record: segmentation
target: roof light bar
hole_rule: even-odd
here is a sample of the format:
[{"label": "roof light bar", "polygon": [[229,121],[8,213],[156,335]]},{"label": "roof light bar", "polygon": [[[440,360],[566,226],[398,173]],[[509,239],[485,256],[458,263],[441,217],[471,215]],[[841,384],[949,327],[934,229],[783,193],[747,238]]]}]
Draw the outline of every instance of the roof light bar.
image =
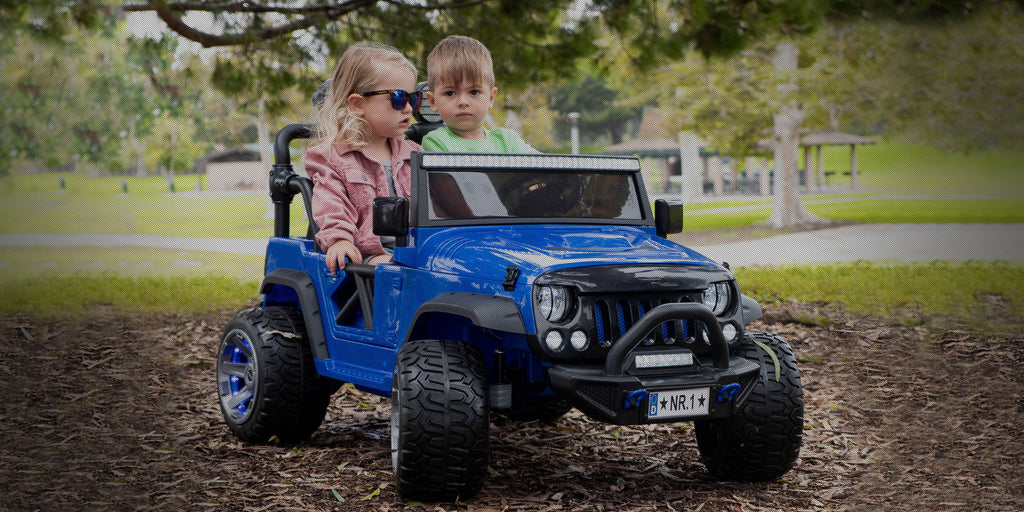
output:
[{"label": "roof light bar", "polygon": [[427,153],[422,156],[421,165],[426,168],[465,168],[536,169],[540,168],[553,169],[586,170],[640,171],[640,164],[638,159],[631,157],[561,155],[531,154],[488,155],[484,154]]}]

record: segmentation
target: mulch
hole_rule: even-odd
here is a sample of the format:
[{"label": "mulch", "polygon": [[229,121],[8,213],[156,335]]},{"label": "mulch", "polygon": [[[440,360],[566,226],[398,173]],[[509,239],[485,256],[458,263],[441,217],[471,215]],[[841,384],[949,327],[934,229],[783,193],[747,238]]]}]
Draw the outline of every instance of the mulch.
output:
[{"label": "mulch", "polygon": [[[483,493],[465,503],[408,503],[396,494],[391,481],[388,424],[390,401],[345,387],[337,393],[323,425],[308,442],[294,446],[252,446],[236,440],[222,423],[214,387],[214,351],[230,312],[190,316],[129,314],[101,309],[60,319],[40,319],[27,314],[0,319],[0,512],[38,510],[513,510],[536,511],[585,510],[747,511],[770,510],[1023,510],[1024,498],[1024,335],[975,332],[964,328],[890,325],[876,318],[850,316],[821,305],[796,303],[770,307],[754,328],[779,333],[790,342],[799,361],[805,394],[805,434],[798,466],[775,482],[721,482],[710,478],[699,461],[692,427],[686,423],[623,428],[594,422],[574,411],[554,423],[497,421],[492,426],[492,461]],[[826,325],[802,325],[798,319],[823,317]]]}]

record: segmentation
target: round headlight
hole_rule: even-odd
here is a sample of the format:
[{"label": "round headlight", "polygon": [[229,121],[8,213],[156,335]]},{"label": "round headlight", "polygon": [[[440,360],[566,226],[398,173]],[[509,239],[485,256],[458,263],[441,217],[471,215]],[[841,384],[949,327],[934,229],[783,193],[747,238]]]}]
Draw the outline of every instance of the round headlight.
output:
[{"label": "round headlight", "polygon": [[[737,327],[731,323],[726,323],[721,325],[721,330],[724,340],[728,343],[735,341],[738,331]],[[706,326],[701,331],[701,338],[706,344],[710,344],[710,335]]]},{"label": "round headlight", "polygon": [[550,319],[552,310],[552,292],[550,287],[541,287],[538,291],[538,307],[539,311],[543,317]]},{"label": "round headlight", "polygon": [[538,288],[538,309],[542,316],[551,322],[560,322],[566,319],[571,310],[570,300],[571,295],[568,288],[559,286],[543,286]]},{"label": "round headlight", "polygon": [[728,308],[731,294],[730,293],[729,286],[727,282],[712,283],[703,293],[703,302],[715,315],[719,315],[725,312]]},{"label": "round headlight", "polygon": [[570,343],[574,349],[580,351],[585,351],[589,344],[589,340],[584,332],[580,330],[576,330],[578,331],[573,332],[570,338]]},{"label": "round headlight", "polygon": [[729,343],[733,342],[735,340],[738,333],[736,326],[731,323],[727,323],[722,326],[722,330],[723,336],[726,342]]},{"label": "round headlight", "polygon": [[553,330],[547,333],[544,338],[544,342],[548,349],[555,352],[560,351],[563,347],[564,343],[564,339],[561,333],[557,331]]}]

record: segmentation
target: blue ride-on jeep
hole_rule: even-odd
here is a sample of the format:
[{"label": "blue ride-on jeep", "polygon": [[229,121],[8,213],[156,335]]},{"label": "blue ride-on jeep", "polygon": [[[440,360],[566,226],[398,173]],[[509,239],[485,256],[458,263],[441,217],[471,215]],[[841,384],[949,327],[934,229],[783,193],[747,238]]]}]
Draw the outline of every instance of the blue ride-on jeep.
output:
[{"label": "blue ride-on jeep", "polygon": [[[332,394],[346,381],[363,391],[391,398],[391,452],[397,490],[406,498],[420,500],[467,499],[481,490],[489,459],[489,423],[493,413],[516,419],[555,419],[575,407],[596,421],[625,425],[693,421],[700,458],[712,474],[725,479],[770,480],[790,470],[798,456],[803,426],[802,390],[796,361],[786,341],[771,333],[746,331],[744,326],[761,315],[759,304],[742,293],[728,268],[666,238],[682,229],[683,209],[677,201],[657,200],[652,213],[637,158],[586,155],[413,153],[412,198],[378,198],[374,205],[374,233],[394,239],[393,263],[373,266],[354,264],[331,276],[312,236],[317,228],[309,211],[312,183],[292,171],[288,146],[291,140],[310,136],[310,125],[287,125],[277,136],[269,189],[276,211],[274,233],[267,246],[262,306],[239,313],[223,330],[216,371],[221,410],[232,432],[246,442],[297,442],[311,435],[323,421]],[[307,236],[289,236],[289,203],[300,193],[311,221]]]}]

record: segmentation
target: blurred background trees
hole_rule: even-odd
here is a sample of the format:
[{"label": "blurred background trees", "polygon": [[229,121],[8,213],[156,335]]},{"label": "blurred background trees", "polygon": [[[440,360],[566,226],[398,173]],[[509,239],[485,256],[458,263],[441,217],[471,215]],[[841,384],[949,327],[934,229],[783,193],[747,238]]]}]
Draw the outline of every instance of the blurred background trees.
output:
[{"label": "blurred background trees", "polygon": [[[804,127],[903,137],[955,151],[1014,146],[1024,137],[1024,99],[1019,85],[1024,77],[1024,1],[847,1],[714,2],[705,0],[470,0],[458,2],[406,1],[217,2],[46,0],[0,6],[0,94],[4,99],[0,136],[1,172],[70,169],[95,173],[182,171],[189,160],[214,148],[267,140],[282,124],[308,118],[310,93],[329,73],[339,53],[353,41],[371,39],[397,46],[424,69],[426,55],[439,39],[453,32],[477,37],[492,50],[501,97],[494,115],[501,122],[514,111],[528,139],[543,150],[566,147],[566,113],[580,111],[583,137],[591,147],[634,137],[644,108],[661,110],[668,132],[695,130],[719,151],[739,157],[757,149],[757,141],[771,135],[771,117],[787,102],[797,102],[804,111]],[[796,69],[785,80],[797,89],[782,89],[770,56],[780,43],[794,44],[799,50]],[[144,33],[137,26],[143,23],[157,28]]]}]

